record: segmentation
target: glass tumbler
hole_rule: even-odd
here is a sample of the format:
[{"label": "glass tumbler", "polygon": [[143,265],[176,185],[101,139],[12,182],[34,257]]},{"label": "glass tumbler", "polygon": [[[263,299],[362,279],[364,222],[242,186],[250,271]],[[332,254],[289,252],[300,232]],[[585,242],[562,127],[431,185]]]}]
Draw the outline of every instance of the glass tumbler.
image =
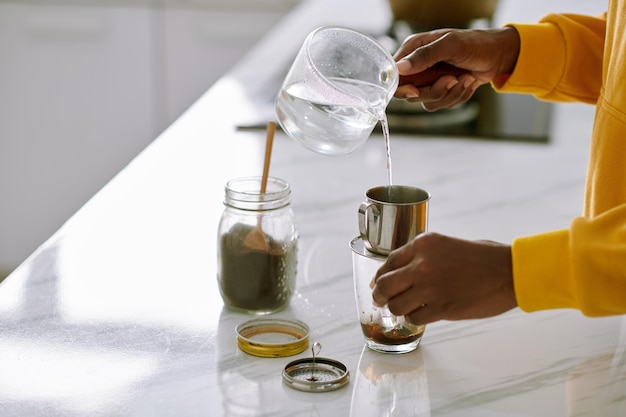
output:
[{"label": "glass tumbler", "polygon": [[416,325],[409,322],[402,316],[396,316],[391,313],[386,306],[378,307],[373,304],[372,291],[369,285],[376,272],[386,260],[386,256],[376,254],[367,250],[362,238],[358,237],[353,239],[350,244],[352,251],[354,286],[358,316],[367,347],[378,352],[391,353],[405,353],[415,350],[419,345],[425,329],[425,325]]}]

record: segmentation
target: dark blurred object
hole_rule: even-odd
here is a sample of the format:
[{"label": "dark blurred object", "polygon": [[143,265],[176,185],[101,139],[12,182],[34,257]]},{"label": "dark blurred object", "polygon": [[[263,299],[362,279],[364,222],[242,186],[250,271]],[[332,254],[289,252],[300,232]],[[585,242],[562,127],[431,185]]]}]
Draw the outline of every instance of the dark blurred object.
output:
[{"label": "dark blurred object", "polygon": [[491,20],[497,7],[498,0],[388,0],[392,13],[394,19],[408,22],[414,29],[425,30],[436,28],[450,27],[463,28],[469,27],[474,20],[483,19]]}]

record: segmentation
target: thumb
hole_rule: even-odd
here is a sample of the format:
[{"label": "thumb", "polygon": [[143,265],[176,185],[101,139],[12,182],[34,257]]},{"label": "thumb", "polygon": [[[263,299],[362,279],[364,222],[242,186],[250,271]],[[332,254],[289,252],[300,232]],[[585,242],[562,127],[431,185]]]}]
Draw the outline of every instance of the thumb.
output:
[{"label": "thumb", "polygon": [[391,271],[401,268],[411,262],[414,257],[412,246],[412,242],[410,242],[391,252],[388,256],[385,262],[377,271],[373,280],[373,285],[383,275]]}]

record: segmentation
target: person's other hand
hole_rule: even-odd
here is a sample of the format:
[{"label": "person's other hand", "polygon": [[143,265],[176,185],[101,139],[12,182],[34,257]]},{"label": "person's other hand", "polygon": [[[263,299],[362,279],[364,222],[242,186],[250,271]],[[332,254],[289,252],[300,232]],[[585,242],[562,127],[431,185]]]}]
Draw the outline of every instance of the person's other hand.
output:
[{"label": "person's other hand", "polygon": [[425,324],[440,320],[457,320],[490,317],[507,311],[517,306],[513,285],[511,247],[506,245],[489,241],[468,241],[433,233],[427,233],[419,236],[402,247],[393,251],[377,272],[371,284],[374,303],[381,306],[387,304],[389,309],[393,314],[405,317],[414,324]]}]

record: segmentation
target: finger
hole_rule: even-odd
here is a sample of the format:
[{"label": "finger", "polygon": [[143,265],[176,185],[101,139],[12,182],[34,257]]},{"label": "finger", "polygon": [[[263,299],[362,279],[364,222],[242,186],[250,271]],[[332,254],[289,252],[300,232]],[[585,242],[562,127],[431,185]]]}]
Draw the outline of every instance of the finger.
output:
[{"label": "finger", "polygon": [[389,300],[409,290],[412,286],[412,275],[409,270],[409,267],[404,266],[377,277],[372,290],[372,297],[376,305],[382,305],[387,304]]},{"label": "finger", "polygon": [[407,315],[416,310],[423,307],[428,304],[429,296],[415,286],[415,280],[412,280],[412,284],[410,288],[405,291],[400,293],[395,296],[390,298],[387,303],[388,308],[394,315],[401,316]]},{"label": "finger", "polygon": [[435,31],[419,33],[408,36],[402,43],[393,56],[394,60],[399,61],[405,58],[419,48],[436,40],[449,31],[447,28],[442,30],[435,30]]},{"label": "finger", "polygon": [[432,61],[428,54],[423,53],[423,47],[417,49],[410,53],[405,56],[397,62],[398,71],[401,76],[406,76],[420,73],[435,65],[439,61]]},{"label": "finger", "polygon": [[[387,303],[387,298],[390,294],[380,294],[381,289],[376,287],[377,282],[386,274],[406,266],[419,257],[418,254],[414,254],[411,248],[412,244],[409,243],[391,252],[384,263],[377,271],[370,283],[370,287],[373,291],[373,296],[375,304],[383,305]],[[411,285],[400,285],[400,288],[407,288]],[[404,274],[406,278],[410,279],[410,274]],[[393,279],[393,274],[389,276]]]},{"label": "finger", "polygon": [[448,308],[444,302],[436,298],[429,298],[425,296],[422,303],[416,304],[414,309],[404,315],[405,319],[414,324],[419,325],[423,325],[443,320],[449,319],[446,314],[446,309]]},{"label": "finger", "polygon": [[[449,108],[453,108],[459,105],[463,104],[467,102],[471,99],[474,94],[476,89],[482,84],[478,81],[470,79],[465,82],[462,82],[457,91],[451,92],[450,96],[450,100],[446,107]],[[454,97],[454,99],[451,98]]]},{"label": "finger", "polygon": [[418,88],[410,84],[406,84],[397,88],[394,94],[395,98],[406,99],[410,100],[418,98],[420,96],[420,92]]},{"label": "finger", "polygon": [[410,250],[410,244],[407,244],[397,249],[396,249],[389,254],[386,260],[383,264],[377,271],[373,280],[377,281],[379,277],[391,271],[399,268],[409,263],[413,258],[413,256]]},{"label": "finger", "polygon": [[419,88],[419,101],[426,103],[432,103],[439,106],[441,102],[445,104],[451,100],[455,100],[461,95],[459,86],[460,82],[456,76],[450,75],[445,75],[436,80],[432,85]]},{"label": "finger", "polygon": [[[467,75],[453,84],[446,85],[444,81],[438,81],[431,89],[428,93],[427,97],[423,97],[427,95],[423,93],[421,99],[424,104],[425,109],[429,111],[434,111],[445,108],[453,108],[468,101],[472,96],[475,91],[474,83],[475,79],[471,76]],[[431,101],[428,97],[433,97]]]},{"label": "finger", "polygon": [[411,323],[417,325],[424,325],[432,323],[441,320],[442,318],[438,313],[436,309],[432,305],[428,304],[423,304],[425,305],[421,305],[410,313],[404,315],[405,319]]},{"label": "finger", "polygon": [[404,40],[393,55],[394,60],[397,62],[403,59],[417,48],[424,44],[419,40],[421,36],[420,34],[413,34],[404,39]]},{"label": "finger", "polygon": [[444,62],[455,64],[450,60],[458,55],[458,50],[459,44],[452,39],[450,32],[439,32],[435,35],[430,37],[430,42],[424,43],[426,37],[421,37],[422,45],[417,47],[411,52],[403,56],[398,62],[399,71],[401,75],[405,75],[414,74],[435,66],[437,63]]}]

